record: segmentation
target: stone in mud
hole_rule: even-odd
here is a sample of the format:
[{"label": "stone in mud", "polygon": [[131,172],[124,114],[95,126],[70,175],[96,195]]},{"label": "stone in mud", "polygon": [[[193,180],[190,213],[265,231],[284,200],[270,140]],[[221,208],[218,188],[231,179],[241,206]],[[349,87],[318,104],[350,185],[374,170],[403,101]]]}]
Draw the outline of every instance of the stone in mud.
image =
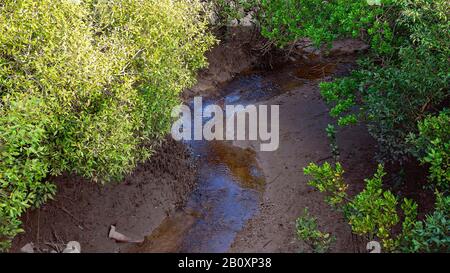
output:
[{"label": "stone in mud", "polygon": [[23,246],[20,250],[22,253],[34,253],[34,244],[32,243],[27,243],[27,244]]},{"label": "stone in mud", "polygon": [[67,244],[66,248],[61,252],[65,253],[81,253],[81,246],[79,242],[75,241],[69,241]]},{"label": "stone in mud", "polygon": [[144,241],[143,239],[139,240],[134,240],[116,231],[116,227],[113,225],[111,225],[108,237],[111,239],[113,239],[117,242],[126,243],[141,243]]}]

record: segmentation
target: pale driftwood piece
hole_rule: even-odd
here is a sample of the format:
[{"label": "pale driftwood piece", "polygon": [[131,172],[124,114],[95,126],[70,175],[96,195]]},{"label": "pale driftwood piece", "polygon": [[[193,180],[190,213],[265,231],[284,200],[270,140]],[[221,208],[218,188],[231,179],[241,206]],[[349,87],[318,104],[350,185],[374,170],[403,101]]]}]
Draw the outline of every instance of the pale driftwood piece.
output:
[{"label": "pale driftwood piece", "polygon": [[116,227],[113,225],[111,225],[108,237],[115,240],[116,242],[127,243],[141,243],[144,241],[143,239],[139,240],[134,240],[116,231]]},{"label": "pale driftwood piece", "polygon": [[36,252],[34,250],[34,244],[32,243],[28,243],[19,250],[23,253],[32,253]]}]

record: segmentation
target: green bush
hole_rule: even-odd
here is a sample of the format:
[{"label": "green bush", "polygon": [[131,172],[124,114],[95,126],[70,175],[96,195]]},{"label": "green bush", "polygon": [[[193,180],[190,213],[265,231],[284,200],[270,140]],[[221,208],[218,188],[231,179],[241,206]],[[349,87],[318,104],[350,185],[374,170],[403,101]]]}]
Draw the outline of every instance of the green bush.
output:
[{"label": "green bush", "polygon": [[393,195],[390,191],[382,189],[382,179],[385,174],[382,166],[380,164],[373,178],[365,180],[366,184],[366,188],[358,194],[348,203],[344,209],[345,213],[354,233],[360,235],[367,235],[371,241],[375,238],[377,238],[382,241],[384,249],[390,250],[395,246],[392,238],[391,230],[399,221],[399,217],[397,213],[397,197]]},{"label": "green bush", "polygon": [[450,197],[437,194],[436,208],[434,213],[426,216],[425,220],[416,222],[412,225],[411,229],[402,239],[401,251],[405,252],[417,253],[418,252],[431,252],[450,253],[450,222],[448,218],[450,213]]},{"label": "green bush", "polygon": [[179,101],[178,96],[181,91],[195,82],[195,71],[207,64],[204,54],[214,42],[214,38],[209,34],[203,5],[196,0],[183,1],[161,0],[121,0],[113,1],[99,0],[71,1],[67,0],[41,1],[26,0],[8,1],[0,0],[0,7],[0,178],[0,248],[5,249],[12,237],[20,231],[20,216],[26,208],[40,205],[54,194],[55,186],[44,181],[49,174],[55,175],[65,172],[73,172],[103,183],[119,179],[140,161],[146,159],[151,153],[151,145],[159,141],[168,131],[171,122],[170,111]]},{"label": "green bush", "polygon": [[366,0],[337,0],[331,1],[305,0],[299,1],[265,0],[261,2],[260,21],[263,35],[274,41],[281,47],[300,38],[309,37],[318,46],[329,43],[337,38],[350,37],[361,39],[371,45],[371,51],[367,59],[361,62],[361,67],[351,77],[340,79],[330,83],[322,83],[321,88],[323,96],[332,107],[330,114],[338,119],[338,124],[342,126],[353,124],[362,119],[368,123],[370,133],[379,143],[379,158],[384,161],[396,161],[403,162],[411,156],[411,147],[405,140],[410,132],[417,132],[417,121],[422,119],[429,113],[438,110],[449,97],[448,55],[450,50],[448,10],[448,2],[444,0],[383,0],[376,4]]},{"label": "green bush", "polygon": [[[346,190],[348,186],[342,178],[343,170],[338,162],[334,170],[329,163],[324,163],[321,167],[312,163],[304,169],[304,173],[312,177],[309,184],[325,194],[328,203],[342,212],[352,228],[352,232],[360,236],[364,236],[369,240],[381,240],[384,251],[390,252],[403,250],[410,245],[410,241],[418,238],[415,230],[420,225],[417,219],[417,204],[413,201],[405,198],[401,204],[400,208],[398,207],[398,198],[388,190],[382,189],[382,179],[385,173],[382,165],[379,165],[374,177],[365,180],[366,185],[365,189],[351,198],[347,194]],[[394,233],[394,228],[402,219],[402,231],[398,234]],[[404,212],[402,218],[399,213],[400,209]],[[444,220],[448,218],[448,215],[444,215]]]},{"label": "green bush", "polygon": [[450,187],[450,110],[442,110],[438,116],[429,116],[418,124],[419,132],[417,135],[411,134],[409,137],[409,142],[414,146],[414,155],[419,159],[421,163],[429,165],[429,181],[435,185],[437,189],[448,194]]},{"label": "green bush", "polygon": [[334,168],[327,162],[320,166],[310,162],[309,166],[303,169],[305,175],[311,176],[313,178],[307,184],[316,188],[321,192],[326,194],[325,201],[332,206],[336,207],[343,204],[348,198],[346,190],[347,190],[348,186],[344,181],[343,176],[344,172],[343,168],[339,162],[337,162]]},{"label": "green bush", "polygon": [[409,132],[417,132],[417,121],[423,119],[429,112],[438,107],[448,96],[449,79],[445,72],[448,64],[439,56],[408,47],[401,50],[399,54],[402,61],[397,65],[381,67],[375,67],[362,71],[363,76],[360,85],[366,86],[361,93],[364,102],[362,108],[368,123],[369,132],[379,143],[379,155],[382,160],[393,160],[401,162],[406,161],[411,154],[412,148],[406,140]]},{"label": "green bush", "polygon": [[304,209],[304,215],[300,216],[296,221],[296,226],[297,234],[298,238],[308,244],[315,253],[324,253],[328,251],[331,245],[335,241],[335,237],[329,234],[323,232],[318,229],[317,218],[311,217],[309,213],[307,208]]},{"label": "green bush", "polygon": [[[308,37],[318,46],[324,43],[328,43],[335,39],[348,36],[356,38],[361,37],[366,38],[382,52],[388,53],[392,51],[390,44],[393,38],[386,16],[383,16],[384,7],[377,5],[368,5],[367,0],[339,0],[329,1],[307,0],[295,1],[297,0],[263,0],[261,4],[260,21],[262,34],[266,37],[274,41],[280,46],[284,46],[300,38]],[[384,3],[390,3],[392,1],[381,1]]]},{"label": "green bush", "polygon": [[[322,96],[331,107],[330,116],[337,118],[339,126],[351,125],[361,121],[367,124],[370,134],[377,140],[379,148],[378,159],[384,162],[394,161],[402,164],[414,155],[423,163],[430,166],[430,180],[442,191],[448,193],[449,178],[448,171],[448,137],[450,131],[447,113],[443,113],[433,118],[428,116],[441,110],[448,105],[449,91],[449,78],[450,26],[447,0],[384,0],[378,1],[356,0],[334,0],[330,1],[312,0],[262,0],[259,15],[262,35],[273,41],[280,47],[286,46],[301,38],[310,38],[316,46],[329,45],[334,39],[351,37],[363,40],[371,46],[366,58],[359,60],[359,68],[348,77],[322,83],[320,87]],[[401,206],[404,213],[402,233],[395,238],[391,230],[400,220],[397,210],[397,198],[389,191],[381,189],[382,169],[378,170],[374,178],[366,180],[367,186],[365,190],[352,199],[348,198],[345,184],[342,178],[343,168],[338,164],[334,167],[327,163],[322,166],[311,164],[303,171],[314,178],[308,183],[327,194],[326,201],[336,207],[340,206],[345,211],[355,233],[378,237],[389,251],[396,250],[405,236],[419,237],[421,228],[416,227],[417,204],[405,199]],[[448,216],[436,210],[435,214],[427,216],[430,229],[446,220]],[[333,155],[338,155],[334,130],[329,126],[326,131],[330,137]]]}]

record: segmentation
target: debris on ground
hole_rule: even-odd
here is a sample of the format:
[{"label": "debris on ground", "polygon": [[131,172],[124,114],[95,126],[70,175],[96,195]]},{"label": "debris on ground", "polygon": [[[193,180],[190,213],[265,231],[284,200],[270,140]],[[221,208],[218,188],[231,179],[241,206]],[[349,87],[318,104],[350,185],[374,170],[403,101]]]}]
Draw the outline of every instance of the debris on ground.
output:
[{"label": "debris on ground", "polygon": [[108,237],[115,240],[116,242],[127,243],[141,243],[144,241],[143,239],[139,240],[134,240],[116,231],[116,227],[113,225],[111,225]]},{"label": "debris on ground", "polygon": [[20,250],[22,253],[33,253],[35,252],[35,248],[33,243],[27,243],[27,244],[23,246]]},{"label": "debris on ground", "polygon": [[66,248],[61,252],[64,253],[81,253],[81,246],[79,242],[75,241],[70,241],[69,243],[68,241]]}]

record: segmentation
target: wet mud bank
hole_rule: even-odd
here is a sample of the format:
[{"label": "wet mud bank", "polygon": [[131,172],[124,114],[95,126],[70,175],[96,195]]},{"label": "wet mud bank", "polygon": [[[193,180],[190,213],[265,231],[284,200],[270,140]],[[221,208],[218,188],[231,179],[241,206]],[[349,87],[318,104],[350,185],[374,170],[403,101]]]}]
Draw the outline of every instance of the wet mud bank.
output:
[{"label": "wet mud bank", "polygon": [[[38,210],[29,211],[23,218],[25,232],[14,240],[12,251],[18,252],[24,244],[31,242],[39,245],[44,252],[70,241],[79,241],[83,252],[290,252],[309,251],[305,245],[295,238],[295,220],[307,206],[312,214],[317,217],[321,229],[339,238],[331,251],[342,252],[360,251],[361,242],[355,239],[340,214],[333,211],[326,205],[321,194],[309,187],[301,169],[311,162],[321,163],[332,158],[325,130],[326,125],[333,122],[319,93],[318,84],[349,73],[355,66],[356,54],[364,49],[364,45],[347,41],[335,45],[328,56],[311,48],[307,41],[295,48],[294,55],[280,57],[275,62],[255,53],[254,48],[265,41],[248,34],[249,29],[229,32],[227,39],[207,54],[211,66],[199,73],[198,84],[182,94],[184,101],[190,102],[194,96],[204,96],[206,104],[213,103],[223,106],[229,104],[280,105],[280,147],[274,152],[261,152],[259,141],[197,141],[177,142],[168,137],[149,162],[142,164],[120,184],[98,185],[69,174],[51,179],[58,187],[56,198]],[[374,143],[363,127],[351,127],[338,134],[342,162],[347,171],[346,177],[352,192],[362,189],[362,179],[372,174],[374,167],[372,162]],[[117,230],[131,238],[144,241],[138,244],[119,244],[107,237],[110,225],[115,225]]]},{"label": "wet mud bank", "polygon": [[80,241],[82,252],[121,252],[128,244],[119,244],[107,237],[111,225],[115,225],[118,231],[134,239],[141,239],[157,227],[166,216],[183,207],[187,198],[195,185],[197,172],[190,153],[183,144],[169,138],[156,150],[154,155],[148,162],[141,164],[129,175],[122,181],[105,185],[100,185],[73,175],[65,175],[48,179],[57,185],[58,190],[54,200],[47,203],[39,209],[31,210],[22,217],[25,232],[17,236],[13,242],[12,252],[19,252],[21,247],[31,242],[38,247],[39,251],[48,252],[58,248],[63,249],[68,241]]},{"label": "wet mud bank", "polygon": [[190,196],[185,207],[166,218],[159,227],[146,237],[145,242],[127,250],[127,252],[210,252],[220,253],[227,252],[233,242],[236,235],[244,226],[249,219],[258,212],[258,208],[264,186],[264,176],[256,161],[254,152],[248,149],[242,149],[223,142],[203,142],[190,144],[194,155],[199,158],[198,169],[197,186]]},{"label": "wet mud bank", "polygon": [[[310,251],[296,237],[294,228],[296,219],[306,206],[320,219],[322,227],[340,239],[332,250],[342,252],[360,251],[361,242],[352,236],[349,228],[340,214],[332,211],[325,203],[322,196],[307,185],[307,179],[300,170],[310,162],[322,162],[332,158],[325,131],[326,124],[334,122],[328,115],[328,109],[321,99],[318,89],[319,82],[348,74],[355,67],[355,55],[344,55],[328,58],[311,56],[288,62],[270,71],[254,68],[239,75],[208,97],[204,97],[203,108],[212,103],[220,106],[233,105],[263,104],[280,106],[280,148],[273,152],[260,152],[260,141],[188,141],[186,144],[197,159],[198,183],[183,209],[166,218],[160,226],[147,236],[144,242],[127,250],[132,252],[287,252]],[[372,171],[371,163],[373,143],[363,127],[355,127],[340,133],[339,143],[345,150],[342,160],[345,167],[349,167],[350,173],[347,178],[354,190],[360,189],[362,179]]]},{"label": "wet mud bank", "polygon": [[[234,145],[255,150],[258,161],[265,175],[267,181],[260,207],[260,213],[248,221],[245,228],[237,236],[229,252],[311,252],[310,248],[296,238],[295,221],[307,206],[312,216],[317,217],[320,230],[336,235],[337,241],[331,248],[331,252],[364,252],[364,242],[352,235],[350,228],[340,213],[332,210],[324,201],[324,196],[308,185],[308,179],[301,170],[311,162],[320,163],[333,160],[329,143],[325,130],[326,126],[335,122],[329,115],[329,111],[320,94],[319,83],[348,74],[355,66],[356,55],[351,54],[327,57],[312,56],[292,62],[273,71],[262,73],[263,78],[279,89],[277,95],[258,102],[258,104],[280,105],[280,147],[274,152],[258,152],[259,143],[254,141],[235,141]],[[375,150],[375,143],[368,133],[365,127],[361,125],[347,128],[338,133],[337,139],[341,153],[340,160],[346,170],[345,178],[350,187],[350,194],[360,191],[363,187],[363,179],[372,175],[376,165],[372,160]]]}]

